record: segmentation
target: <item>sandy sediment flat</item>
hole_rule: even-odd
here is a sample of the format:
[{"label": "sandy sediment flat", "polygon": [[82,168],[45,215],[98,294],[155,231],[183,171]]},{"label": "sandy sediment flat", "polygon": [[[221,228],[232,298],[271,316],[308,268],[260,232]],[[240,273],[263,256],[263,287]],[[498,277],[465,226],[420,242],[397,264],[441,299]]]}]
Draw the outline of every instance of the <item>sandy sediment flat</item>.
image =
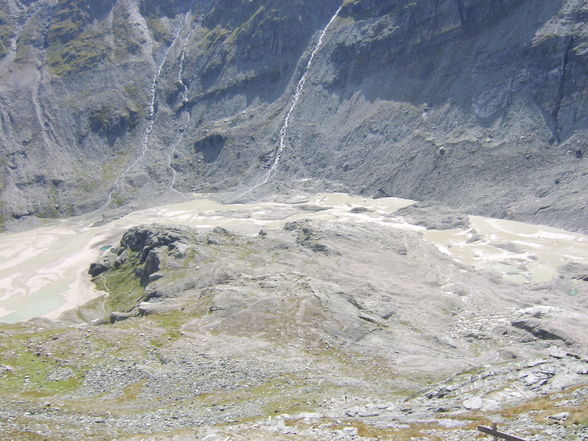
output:
[{"label": "sandy sediment flat", "polygon": [[[24,320],[38,316],[53,318],[102,294],[95,289],[87,273],[89,266],[105,252],[104,247],[116,246],[127,228],[140,224],[178,224],[204,229],[220,226],[241,234],[257,234],[261,228],[272,230],[282,228],[285,222],[303,219],[317,219],[336,222],[376,223],[389,228],[422,231],[424,239],[437,245],[442,252],[467,265],[502,273],[513,282],[524,283],[543,282],[556,276],[558,267],[570,262],[588,264],[588,236],[547,227],[480,217],[470,215],[470,227],[450,230],[428,230],[393,215],[398,209],[411,205],[413,201],[394,198],[370,199],[342,194],[316,194],[296,202],[266,202],[226,205],[198,195],[191,201],[134,212],[124,217],[99,226],[92,226],[96,220],[84,217],[55,221],[42,227],[23,232],[0,235],[0,321],[9,322]],[[505,242],[515,246],[505,249]],[[471,241],[474,234],[479,236],[478,240]]]}]

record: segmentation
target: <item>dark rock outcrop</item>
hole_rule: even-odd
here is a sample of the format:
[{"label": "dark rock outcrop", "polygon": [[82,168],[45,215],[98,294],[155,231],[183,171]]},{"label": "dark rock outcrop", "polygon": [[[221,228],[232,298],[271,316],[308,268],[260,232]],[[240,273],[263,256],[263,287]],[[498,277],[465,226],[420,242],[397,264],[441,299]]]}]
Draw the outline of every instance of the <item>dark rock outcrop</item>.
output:
[{"label": "dark rock outcrop", "polygon": [[328,254],[332,252],[327,246],[319,242],[319,233],[311,227],[310,223],[306,219],[301,221],[290,222],[284,225],[284,230],[294,232],[296,239],[296,243],[302,247],[316,253],[323,253]]},{"label": "dark rock outcrop", "polygon": [[[192,233],[190,229],[181,227],[174,227],[159,225],[144,225],[132,228],[124,234],[121,240],[121,247],[138,253],[141,263],[145,263],[149,255],[157,248],[166,247],[170,251],[177,249],[180,243],[185,243],[189,241]],[[119,247],[117,253],[121,252]]]},{"label": "dark rock outcrop", "polygon": [[553,327],[546,325],[537,319],[527,319],[525,320],[512,321],[512,326],[525,330],[541,340],[561,340],[569,344],[573,342],[566,336],[565,332]]}]

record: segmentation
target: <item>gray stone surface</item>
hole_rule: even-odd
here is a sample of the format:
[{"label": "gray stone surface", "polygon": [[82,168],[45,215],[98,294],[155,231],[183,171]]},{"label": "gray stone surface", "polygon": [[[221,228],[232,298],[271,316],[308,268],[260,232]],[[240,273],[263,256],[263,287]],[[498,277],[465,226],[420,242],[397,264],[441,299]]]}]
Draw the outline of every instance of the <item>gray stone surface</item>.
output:
[{"label": "gray stone surface", "polygon": [[[374,0],[348,1],[327,31],[308,72],[296,106],[292,107],[295,91],[319,36],[339,5],[339,0],[285,2],[274,0],[231,1],[211,0],[150,2],[134,0],[26,1],[7,0],[0,5],[6,22],[0,54],[0,123],[1,211],[3,223],[26,222],[36,216],[67,216],[102,208],[106,216],[180,197],[178,192],[231,190],[227,198],[245,199],[300,188],[310,190],[344,190],[376,197],[386,195],[440,203],[468,212],[549,224],[586,231],[588,224],[584,196],[588,190],[587,155],[586,57],[585,0],[487,0],[378,2]],[[282,151],[278,154],[280,133],[287,110],[292,109]],[[272,179],[244,195],[246,190],[263,181],[270,169]]]},{"label": "gray stone surface", "polygon": [[[557,291],[542,293],[544,305],[524,307],[537,301],[534,287],[520,284],[516,291],[487,271],[469,271],[422,239],[420,231],[390,228],[385,222],[357,223],[358,215],[346,212],[347,217],[303,219],[268,228],[265,235],[240,235],[226,230],[142,225],[130,229],[102,261],[115,262],[96,278],[138,286],[152,253],[158,254],[158,279],[148,279],[142,296],[134,296],[129,310],[107,314],[96,301],[64,316],[65,323],[42,320],[0,327],[1,388],[0,429],[9,439],[24,431],[41,431],[48,440],[80,438],[170,440],[217,437],[239,440],[353,440],[403,436],[468,441],[477,435],[471,423],[483,414],[497,416],[504,431],[522,436],[532,433],[546,441],[577,441],[587,430],[573,421],[588,400],[586,335],[577,331],[575,321],[586,323],[585,291],[580,289],[574,312]],[[569,345],[558,339],[546,341],[512,325],[511,318],[531,317],[539,323],[561,318],[560,330],[574,336]],[[540,417],[525,404],[539,398],[546,411]],[[465,295],[439,289],[443,287],[476,286]],[[318,240],[331,252],[316,252],[311,246]],[[547,419],[564,411],[571,412],[567,420]],[[398,243],[404,243],[407,253],[397,253]],[[35,393],[45,393],[40,402]]]}]

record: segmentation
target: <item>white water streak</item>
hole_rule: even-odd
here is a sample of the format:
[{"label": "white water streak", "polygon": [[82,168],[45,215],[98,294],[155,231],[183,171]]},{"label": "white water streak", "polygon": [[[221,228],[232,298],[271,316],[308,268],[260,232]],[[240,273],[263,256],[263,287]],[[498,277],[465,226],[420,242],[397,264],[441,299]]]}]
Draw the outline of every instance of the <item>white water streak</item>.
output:
[{"label": "white water streak", "polygon": [[292,103],[285,117],[280,131],[279,144],[273,163],[263,179],[259,183],[252,187],[243,194],[244,195],[261,186],[267,183],[275,172],[280,162],[282,154],[285,148],[286,141],[291,116],[298,104],[301,95],[303,91],[311,69],[314,60],[322,45],[323,40],[328,30],[339,14],[343,6],[341,5],[323,29],[315,46],[312,51],[307,63],[303,74],[296,87]]},{"label": "white water streak", "polygon": [[172,173],[172,179],[169,188],[173,191],[180,194],[182,193],[174,188],[178,174],[176,170],[172,164],[172,158],[176,150],[183,138],[184,133],[188,126],[191,119],[191,115],[190,112],[187,112],[187,118],[181,130],[175,143],[173,144],[168,156],[168,167]]},{"label": "white water streak", "polygon": [[[179,68],[177,79],[178,83],[182,86],[181,100],[183,105],[187,100],[188,87],[184,82],[182,78],[184,66],[185,56],[189,42],[193,34],[200,24],[196,23],[192,28],[185,38],[180,55]],[[187,118],[181,129],[177,139],[170,150],[168,156],[168,167],[172,173],[172,178],[169,189],[177,193],[181,193],[174,188],[177,177],[177,172],[172,165],[172,158],[176,150],[183,138],[186,130],[191,120],[191,113],[187,110]]]},{"label": "white water streak", "polygon": [[187,92],[188,92],[188,86],[184,83],[182,75],[183,75],[184,64],[187,47],[192,36],[195,31],[198,27],[200,23],[196,23],[192,28],[184,40],[180,56],[179,67],[178,75],[177,80],[182,87],[183,88],[182,101],[185,101]]},{"label": "white water streak", "polygon": [[185,26],[191,13],[194,1],[191,2],[190,8],[186,13],[182,22],[172,42],[165,51],[163,58],[157,67],[153,76],[150,89],[150,99],[148,105],[148,121],[141,146],[140,154],[136,158],[118,177],[115,181],[112,188],[107,197],[107,201],[100,209],[104,209],[110,205],[114,193],[118,188],[124,177],[145,157],[156,117],[156,109],[157,89],[163,68],[171,50],[175,45],[180,37],[181,33]]}]

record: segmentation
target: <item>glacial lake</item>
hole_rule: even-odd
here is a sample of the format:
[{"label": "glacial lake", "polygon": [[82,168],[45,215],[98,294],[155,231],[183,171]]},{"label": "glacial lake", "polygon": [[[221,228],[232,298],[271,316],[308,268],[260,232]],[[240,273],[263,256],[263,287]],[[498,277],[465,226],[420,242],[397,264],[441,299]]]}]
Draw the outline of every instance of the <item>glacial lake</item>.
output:
[{"label": "glacial lake", "polygon": [[588,236],[545,226],[474,216],[470,216],[470,228],[451,230],[429,230],[409,223],[393,214],[399,209],[411,205],[413,201],[394,198],[370,199],[338,193],[316,195],[286,202],[261,202],[241,204],[223,204],[198,194],[191,201],[137,211],[107,223],[96,225],[96,219],[85,217],[48,221],[44,226],[22,232],[0,234],[0,322],[12,323],[37,317],[56,318],[65,311],[73,309],[104,293],[95,289],[87,273],[89,266],[112,247],[116,246],[127,229],[138,224],[159,224],[184,225],[200,229],[209,229],[219,226],[240,234],[255,235],[261,230],[281,229],[285,223],[301,219],[318,219],[323,221],[372,223],[392,229],[417,231],[422,234],[423,239],[437,246],[439,250],[457,261],[474,268],[496,273],[513,284],[544,283],[558,277],[558,267],[573,262],[588,265]]}]

